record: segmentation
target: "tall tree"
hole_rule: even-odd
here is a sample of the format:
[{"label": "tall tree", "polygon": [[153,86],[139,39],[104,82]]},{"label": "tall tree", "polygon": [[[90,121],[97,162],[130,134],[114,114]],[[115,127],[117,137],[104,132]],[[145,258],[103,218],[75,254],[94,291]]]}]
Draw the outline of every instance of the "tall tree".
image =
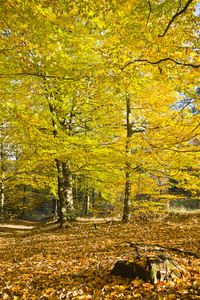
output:
[{"label": "tall tree", "polygon": [[[198,165],[199,155],[190,140],[199,136],[199,123],[198,116],[173,110],[171,106],[176,102],[182,92],[191,97],[195,94],[194,88],[198,85],[198,72],[199,66],[198,43],[196,37],[200,19],[193,13],[197,1],[184,1],[175,3],[171,0],[161,1],[138,1],[132,0],[128,3],[111,1],[100,2],[72,1],[67,4],[63,1],[52,2],[16,1],[6,1],[1,7],[1,50],[0,54],[3,59],[3,68],[0,75],[4,90],[14,99],[14,106],[7,97],[5,105],[10,110],[10,117],[23,132],[21,124],[24,124],[27,139],[23,139],[24,145],[32,144],[38,153],[39,158],[48,166],[52,165],[57,168],[59,192],[64,198],[63,203],[69,203],[69,211],[73,210],[71,190],[71,175],[83,173],[95,185],[107,191],[118,181],[126,185],[126,196],[125,205],[130,202],[130,187],[137,173],[137,166],[142,164],[142,168],[152,174],[175,175],[181,172],[185,165]],[[126,107],[128,103],[127,116],[134,116],[132,121],[127,119],[127,130],[133,130],[136,134],[124,131]],[[67,218],[64,213],[60,226],[65,226]],[[130,101],[125,104],[123,97],[126,92]],[[127,176],[124,179],[123,173],[124,165]],[[66,212],[68,208],[64,207],[61,211]],[[35,103],[31,105],[33,98]]]}]

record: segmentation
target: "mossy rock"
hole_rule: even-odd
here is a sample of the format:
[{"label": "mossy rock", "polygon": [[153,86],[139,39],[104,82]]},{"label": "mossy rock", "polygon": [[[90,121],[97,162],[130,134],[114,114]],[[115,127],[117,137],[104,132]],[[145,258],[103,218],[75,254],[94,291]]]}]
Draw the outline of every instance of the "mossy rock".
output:
[{"label": "mossy rock", "polygon": [[138,277],[144,281],[149,282],[153,284],[157,282],[158,281],[162,281],[166,280],[169,275],[169,266],[173,265],[173,274],[175,269],[176,271],[176,275],[180,274],[178,270],[176,269],[177,265],[173,259],[167,254],[168,255],[161,254],[157,254],[159,255],[143,257],[140,259],[136,259],[136,261],[121,260],[116,263],[110,274],[113,275],[120,276],[128,278],[134,278]]},{"label": "mossy rock", "polygon": [[138,277],[146,282],[150,282],[150,275],[149,271],[142,266],[140,266],[136,263],[134,262],[130,262],[126,260],[121,260],[116,263],[110,274],[113,275],[120,276],[128,278],[133,278]]}]

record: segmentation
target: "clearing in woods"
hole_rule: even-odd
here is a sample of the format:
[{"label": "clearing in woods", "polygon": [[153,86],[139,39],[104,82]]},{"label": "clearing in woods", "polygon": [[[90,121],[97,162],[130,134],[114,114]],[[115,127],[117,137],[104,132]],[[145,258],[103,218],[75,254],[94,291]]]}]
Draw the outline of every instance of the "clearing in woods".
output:
[{"label": "clearing in woods", "polygon": [[[26,299],[106,299],[200,299],[200,232],[199,228],[200,212],[195,213],[169,214],[154,220],[141,220],[136,218],[125,223],[115,219],[80,218],[67,229],[60,229],[59,224],[51,220],[36,223],[21,221],[14,221],[0,224],[0,266],[1,270],[0,285],[0,299],[13,299],[17,300]],[[118,260],[126,259],[133,262],[137,251],[143,256],[154,253],[160,247],[164,253],[168,253],[179,265],[181,270],[179,278],[172,275],[163,282],[158,281],[154,284],[146,283],[139,278],[129,279],[118,276],[110,275],[110,271]]]}]

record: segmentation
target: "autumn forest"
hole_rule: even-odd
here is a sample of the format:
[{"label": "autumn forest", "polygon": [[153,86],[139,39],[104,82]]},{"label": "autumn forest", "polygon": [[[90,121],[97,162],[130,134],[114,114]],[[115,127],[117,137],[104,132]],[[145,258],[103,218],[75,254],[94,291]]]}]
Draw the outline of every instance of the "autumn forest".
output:
[{"label": "autumn forest", "polygon": [[199,250],[200,190],[199,160],[200,156],[200,90],[199,75],[200,65],[199,36],[200,32],[199,1],[195,0],[103,0],[58,0],[0,0],[0,7],[0,157],[0,264],[2,272],[0,283],[0,299],[179,299],[200,299],[200,254]]}]

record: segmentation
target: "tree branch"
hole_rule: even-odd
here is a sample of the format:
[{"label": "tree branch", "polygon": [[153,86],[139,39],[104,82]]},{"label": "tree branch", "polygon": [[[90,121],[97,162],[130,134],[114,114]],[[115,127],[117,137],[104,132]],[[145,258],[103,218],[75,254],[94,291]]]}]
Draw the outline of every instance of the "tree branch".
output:
[{"label": "tree branch", "polygon": [[7,21],[2,17],[1,18],[6,24],[9,29],[10,27]]},{"label": "tree branch", "polygon": [[158,35],[158,37],[162,37],[166,34],[169,29],[171,25],[178,16],[184,13],[192,2],[194,0],[189,0],[181,11],[177,12],[172,18],[168,24],[163,34],[162,35]]},{"label": "tree branch", "polygon": [[164,249],[165,249],[181,253],[191,256],[193,256],[197,258],[200,258],[200,256],[193,252],[189,251],[182,250],[174,247],[167,247],[160,245],[156,245],[154,246],[160,247]]},{"label": "tree branch", "polygon": [[[157,251],[163,249],[165,249],[181,253],[185,254],[189,256],[194,256],[196,258],[200,258],[200,256],[197,254],[193,252],[189,251],[182,250],[175,247],[169,247],[163,246],[159,244],[153,244],[148,247],[151,252],[153,251]],[[147,248],[146,245],[147,244],[141,243],[135,243],[127,241],[125,241],[120,244],[125,243],[129,244],[129,246],[133,248],[137,247],[142,248]],[[172,261],[176,262],[173,258]],[[158,250],[157,248],[158,246]]]},{"label": "tree branch", "polygon": [[12,51],[12,49],[0,49],[0,53],[1,53],[5,54],[3,53],[7,51]]},{"label": "tree branch", "polygon": [[146,26],[148,26],[148,24],[150,17],[152,11],[151,4],[150,0],[148,0],[149,10],[149,14],[147,18],[147,21]]},{"label": "tree branch", "polygon": [[17,10],[15,6],[11,4],[8,0],[5,0],[10,7],[24,20],[24,16],[22,16],[18,10]]},{"label": "tree branch", "polygon": [[0,77],[7,77],[24,76],[33,76],[45,78],[55,78],[64,80],[75,81],[79,81],[83,79],[88,79],[88,77],[77,78],[73,78],[62,76],[62,77],[54,75],[47,75],[36,73],[29,73],[23,72],[25,73],[13,73],[9,74],[3,73],[0,74]]},{"label": "tree branch", "polygon": [[162,62],[169,61],[173,62],[178,65],[186,67],[200,68],[200,65],[197,65],[189,63],[182,63],[174,59],[167,57],[169,58],[164,58],[154,62],[150,61],[147,59],[138,59],[128,62],[127,64],[120,68],[122,71],[128,66],[131,64],[134,64],[136,62],[146,62],[150,64],[154,65],[158,64]]},{"label": "tree branch", "polygon": [[200,148],[199,150],[195,149],[180,150],[166,147],[159,146],[161,147],[157,146],[156,146],[148,142],[149,144],[152,148],[166,151],[170,151],[178,153],[195,153],[200,152]]}]

